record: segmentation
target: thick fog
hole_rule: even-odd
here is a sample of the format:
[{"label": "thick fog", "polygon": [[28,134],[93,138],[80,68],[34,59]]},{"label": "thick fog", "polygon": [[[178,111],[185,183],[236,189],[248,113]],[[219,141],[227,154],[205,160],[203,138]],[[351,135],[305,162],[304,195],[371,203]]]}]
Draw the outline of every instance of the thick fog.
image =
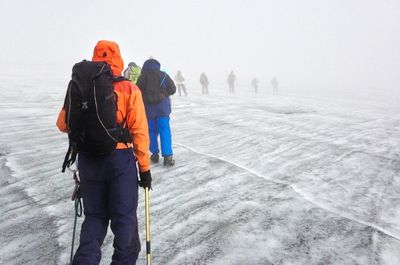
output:
[{"label": "thick fog", "polygon": [[205,71],[213,85],[226,85],[226,77],[232,69],[236,72],[238,85],[249,86],[253,77],[260,79],[260,86],[268,90],[272,76],[277,76],[281,86],[286,92],[307,91],[382,91],[398,94],[400,78],[400,2],[396,0],[338,0],[324,1],[316,0],[298,1],[294,0],[220,1],[209,0],[195,1],[160,0],[156,1],[86,1],[76,0],[64,1],[44,0],[38,1],[26,0],[12,1],[0,0],[0,36],[0,69],[3,73],[10,71],[38,71],[42,73],[64,75],[68,78],[73,64],[82,59],[90,59],[94,45],[102,38],[118,42],[125,62],[133,61],[140,65],[150,56],[158,59],[166,70],[173,75],[179,68],[186,76],[188,82],[197,82],[201,72]]},{"label": "thick fog", "polygon": [[[175,166],[167,169],[161,163],[152,164],[153,188],[151,192],[151,235],[153,264],[176,265],[198,264],[221,265],[318,265],[400,265],[400,259],[400,17],[400,0],[200,0],[115,1],[93,0],[0,0],[0,216],[0,264],[24,265],[49,264],[65,265],[69,261],[74,217],[73,202],[69,199],[74,185],[71,172],[61,174],[61,167],[68,145],[68,137],[57,130],[55,125],[74,63],[91,58],[94,46],[101,39],[113,40],[119,44],[126,65],[132,61],[140,65],[152,55],[173,78],[178,69],[185,75],[188,96],[171,95],[172,108],[171,125]],[[140,188],[138,212],[139,230],[142,246],[138,264],[145,264],[145,242],[144,194]],[[110,264],[113,248],[113,237],[110,230],[103,244],[102,264]],[[205,71],[210,81],[209,94],[202,94],[198,78]],[[236,74],[235,93],[228,93],[227,76],[232,69]],[[260,81],[257,95],[250,84],[255,76]],[[271,80],[275,75],[280,90],[273,94]],[[78,218],[75,248],[83,218]]]}]

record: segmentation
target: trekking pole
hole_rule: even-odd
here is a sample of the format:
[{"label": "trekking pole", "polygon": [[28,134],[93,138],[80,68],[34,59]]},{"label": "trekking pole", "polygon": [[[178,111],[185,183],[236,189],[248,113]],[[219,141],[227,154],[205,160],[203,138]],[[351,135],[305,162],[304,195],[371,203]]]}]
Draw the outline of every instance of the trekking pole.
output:
[{"label": "trekking pole", "polygon": [[151,256],[150,237],[150,228],[149,209],[149,189],[147,186],[145,189],[145,202],[146,228],[146,255],[147,265],[151,265]]},{"label": "trekking pole", "polygon": [[82,204],[80,192],[80,185],[79,178],[76,173],[76,169],[72,172],[74,173],[75,187],[70,200],[74,201],[75,216],[74,220],[74,224],[73,231],[71,248],[70,259],[70,265],[72,265],[72,262],[74,254],[74,248],[75,236],[76,230],[77,218],[82,216]]}]

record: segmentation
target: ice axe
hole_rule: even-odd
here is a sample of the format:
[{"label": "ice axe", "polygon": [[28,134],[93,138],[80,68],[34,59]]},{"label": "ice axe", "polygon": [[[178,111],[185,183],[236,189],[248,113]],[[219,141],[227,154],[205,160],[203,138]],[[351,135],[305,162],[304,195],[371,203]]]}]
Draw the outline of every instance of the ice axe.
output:
[{"label": "ice axe", "polygon": [[75,182],[75,186],[73,192],[71,196],[71,200],[74,201],[75,214],[73,231],[71,248],[70,259],[70,265],[72,265],[72,262],[74,254],[75,233],[76,232],[77,218],[82,216],[82,204],[80,190],[80,180],[76,170],[72,170],[73,174],[73,178]]}]

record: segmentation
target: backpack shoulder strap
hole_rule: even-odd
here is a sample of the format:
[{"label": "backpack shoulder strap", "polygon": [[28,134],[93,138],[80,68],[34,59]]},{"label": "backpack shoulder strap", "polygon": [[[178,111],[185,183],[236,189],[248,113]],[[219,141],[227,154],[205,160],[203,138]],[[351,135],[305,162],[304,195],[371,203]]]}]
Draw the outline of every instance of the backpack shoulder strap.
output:
[{"label": "backpack shoulder strap", "polygon": [[160,87],[163,88],[164,83],[166,79],[167,75],[165,72],[164,72],[163,71],[164,75],[160,83]]}]

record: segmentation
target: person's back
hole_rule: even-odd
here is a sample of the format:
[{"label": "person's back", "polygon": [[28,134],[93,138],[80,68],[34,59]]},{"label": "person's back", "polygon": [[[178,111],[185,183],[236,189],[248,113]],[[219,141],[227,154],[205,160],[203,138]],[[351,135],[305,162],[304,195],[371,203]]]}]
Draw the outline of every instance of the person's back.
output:
[{"label": "person's back", "polygon": [[200,77],[200,82],[202,86],[202,93],[204,94],[208,94],[208,86],[209,82],[207,77],[205,73],[203,72]]},{"label": "person's back", "polygon": [[177,85],[180,84],[184,84],[185,79],[181,71],[179,70],[178,69],[176,76],[175,74],[175,78],[174,78]]},{"label": "person's back", "polygon": [[[79,247],[73,259],[73,265],[99,264],[101,257],[101,246],[106,235],[109,221],[111,221],[111,229],[114,234],[114,253],[112,257],[113,264],[135,264],[140,250],[140,244],[138,232],[136,211],[138,202],[138,185],[150,188],[151,184],[150,164],[148,152],[149,139],[146,118],[141,93],[137,86],[128,81],[122,79],[121,74],[123,67],[123,63],[117,43],[108,41],[99,41],[94,50],[92,62],[104,62],[110,66],[114,78],[113,89],[117,97],[117,124],[124,124],[132,140],[128,142],[118,142],[114,150],[109,153],[94,154],[78,149],[78,168],[80,180],[80,191],[83,199],[85,219],[82,225]],[[58,117],[57,126],[61,131],[71,133],[71,128],[67,126],[69,116],[65,115],[72,106],[68,105],[68,93],[64,106]],[[136,160],[139,167],[140,181],[138,181],[137,175]],[[83,83],[90,84],[95,82],[88,79]],[[89,126],[81,123],[80,128]],[[91,88],[96,92],[96,86]],[[96,79],[96,74],[91,77]]]},{"label": "person's back", "polygon": [[172,139],[170,125],[170,120],[169,116],[171,112],[171,106],[169,96],[174,94],[177,91],[174,83],[168,74],[160,70],[161,65],[156,59],[149,59],[143,64],[142,73],[137,83],[138,86],[142,92],[145,106],[149,129],[150,139],[150,152],[152,153],[151,160],[156,164],[159,160],[158,136],[160,136],[161,144],[161,151],[164,158],[164,166],[173,166],[175,162],[173,159],[172,143]]},{"label": "person's back", "polygon": [[181,96],[181,91],[183,91],[186,96],[187,94],[185,83],[185,79],[181,71],[179,70],[178,70],[174,78],[176,83],[176,85],[178,89],[179,96]]},{"label": "person's back", "polygon": [[227,79],[227,80],[229,87],[229,92],[234,93],[234,84],[236,77],[233,71],[231,71]]},{"label": "person's back", "polygon": [[234,84],[235,78],[235,74],[232,72],[231,72],[228,77],[228,83],[232,84],[233,82]]},{"label": "person's back", "polygon": [[274,94],[278,94],[279,86],[279,84],[275,75],[271,81],[271,84],[273,88],[273,92]]},{"label": "person's back", "polygon": [[256,78],[254,78],[251,83],[251,84],[254,89],[256,94],[258,91],[258,79]]},{"label": "person's back", "polygon": [[123,76],[127,79],[128,79],[135,84],[136,84],[137,81],[141,73],[141,68],[134,63],[135,62],[130,62],[128,66],[124,71]]},{"label": "person's back", "polygon": [[127,79],[129,79],[130,72],[133,66],[134,68],[136,65],[136,63],[132,62],[131,61],[123,72],[123,76]]},{"label": "person's back", "polygon": [[205,73],[202,73],[200,77],[200,80],[201,84],[208,85],[209,83],[208,79]]}]

